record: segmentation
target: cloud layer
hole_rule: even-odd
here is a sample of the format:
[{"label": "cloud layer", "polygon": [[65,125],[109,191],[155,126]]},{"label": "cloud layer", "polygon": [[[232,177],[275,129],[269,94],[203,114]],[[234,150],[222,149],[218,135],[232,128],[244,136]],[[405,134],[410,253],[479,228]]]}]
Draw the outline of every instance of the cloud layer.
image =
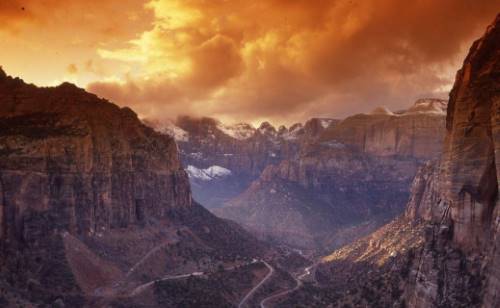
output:
[{"label": "cloud layer", "polygon": [[20,22],[43,23],[60,26],[65,24],[65,19],[47,18],[55,12],[64,12],[71,15],[83,10],[92,16],[84,25],[71,24],[77,32],[81,30],[81,41],[89,43],[87,56],[64,65],[63,71],[68,75],[88,74],[85,82],[89,90],[120,104],[130,106],[144,117],[174,117],[180,114],[214,116],[233,121],[258,121],[266,119],[280,123],[289,123],[312,116],[342,116],[384,105],[392,109],[404,108],[416,98],[424,96],[446,96],[460,62],[472,40],[481,34],[500,9],[500,0],[423,0],[417,1],[383,0],[270,0],[266,1],[226,0],[153,0],[148,2],[134,1],[109,1],[104,4],[85,4],[92,1],[74,1],[71,8],[59,1],[48,1],[50,9],[45,12],[31,1],[29,15],[18,9],[24,5],[20,0],[0,4],[0,18],[5,17],[7,25],[0,26],[16,32]]}]

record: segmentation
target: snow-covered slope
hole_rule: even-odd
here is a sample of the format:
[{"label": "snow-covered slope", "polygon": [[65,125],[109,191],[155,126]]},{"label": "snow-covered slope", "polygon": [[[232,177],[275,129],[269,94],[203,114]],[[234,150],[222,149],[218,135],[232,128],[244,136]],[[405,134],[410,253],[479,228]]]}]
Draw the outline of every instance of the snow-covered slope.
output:
[{"label": "snow-covered slope", "polygon": [[220,166],[215,165],[205,169],[200,169],[190,164],[186,169],[188,176],[192,179],[204,181],[209,181],[226,177],[232,174],[231,170],[225,168]]},{"label": "snow-covered slope", "polygon": [[387,107],[383,106],[379,106],[381,107],[377,107],[370,112],[369,114],[372,115],[394,115],[394,113],[390,111]]},{"label": "snow-covered slope", "polygon": [[268,137],[275,138],[277,135],[277,131],[273,125],[266,121],[266,122],[261,123],[261,124],[258,129],[259,132],[263,135]]},{"label": "snow-covered slope", "polygon": [[415,104],[406,111],[403,115],[414,114],[429,114],[446,115],[447,105],[447,101],[439,99],[420,99],[415,102]]},{"label": "snow-covered slope", "polygon": [[298,138],[300,132],[301,133],[302,131],[304,126],[300,123],[298,123],[290,127],[287,131],[285,127],[284,131],[283,129],[281,135],[285,140],[294,140]]},{"label": "snow-covered slope", "polygon": [[370,115],[379,115],[400,116],[415,115],[419,114],[428,115],[446,115],[447,104],[446,100],[431,98],[425,98],[423,99],[418,99],[409,109],[394,112],[390,111],[387,107],[383,106],[377,107],[367,114]]},{"label": "snow-covered slope", "polygon": [[166,120],[162,121],[146,119],[142,122],[151,127],[156,131],[162,134],[166,134],[172,136],[176,141],[183,142],[189,142],[189,133],[181,128],[177,126],[170,120]]},{"label": "snow-covered slope", "polygon": [[224,123],[218,123],[217,126],[218,129],[227,135],[228,135],[233,138],[240,140],[244,140],[249,138],[253,136],[255,132],[255,128],[254,128],[250,125],[246,123],[240,123],[232,125],[222,124]]},{"label": "snow-covered slope", "polygon": [[321,120],[320,118],[320,122],[322,126],[322,127],[326,129],[327,128],[334,122],[336,121],[334,119],[322,118]]}]

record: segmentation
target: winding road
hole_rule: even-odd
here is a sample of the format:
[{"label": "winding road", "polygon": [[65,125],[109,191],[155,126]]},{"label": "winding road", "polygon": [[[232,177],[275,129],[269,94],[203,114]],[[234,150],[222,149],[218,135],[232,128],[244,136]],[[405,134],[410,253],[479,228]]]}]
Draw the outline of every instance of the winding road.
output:
[{"label": "winding road", "polygon": [[157,282],[169,280],[181,279],[190,277],[191,276],[201,276],[205,274],[202,272],[192,272],[194,273],[172,276],[168,276],[160,279],[154,280],[139,286],[134,289],[130,294],[130,296],[134,296],[139,294],[141,293],[153,285]]},{"label": "winding road", "polygon": [[[182,279],[192,276],[202,276],[207,274],[203,272],[195,272],[191,273],[171,276],[168,276],[145,283],[134,288],[128,295],[132,297],[140,294],[152,286],[157,282],[169,280]],[[270,264],[263,260],[255,260],[250,263],[262,262],[269,270],[265,277],[245,295],[238,305],[238,308],[242,308],[246,303],[257,291],[260,288],[271,278],[275,271],[275,270]],[[311,274],[311,269],[317,265],[314,264],[304,269],[304,273],[294,278],[297,284],[294,288],[272,295],[264,299],[260,303],[260,307],[265,308],[266,303],[276,298],[283,296],[300,288],[303,284],[302,280],[306,277]],[[161,244],[150,251],[125,274],[125,280],[140,265],[153,254],[165,245]],[[94,296],[99,296],[104,292],[103,288],[99,288],[94,291]],[[124,281],[120,281],[115,283],[111,288],[115,291]],[[229,267],[224,270],[231,270],[236,267]]]},{"label": "winding road", "polygon": [[242,308],[245,303],[266,281],[270,279],[274,272],[275,271],[274,268],[265,261],[262,261],[267,268],[269,269],[269,273],[253,288],[248,292],[240,302],[238,306],[238,308]]},{"label": "winding road", "polygon": [[[143,292],[153,285],[157,282],[169,280],[183,279],[192,276],[202,276],[207,274],[203,272],[194,272],[192,273],[184,274],[172,276],[168,276],[145,283],[136,287],[130,292],[129,296],[135,296]],[[269,279],[274,272],[274,268],[264,261],[260,261],[263,262],[270,271],[262,281],[257,285],[243,298],[238,307],[241,307],[256,291],[261,286]],[[235,266],[224,268],[224,270],[233,270],[237,267]],[[259,262],[255,260],[251,263]]]},{"label": "winding road", "polygon": [[294,276],[295,282],[296,280],[296,285],[294,288],[283,291],[270,296],[263,299],[260,303],[260,308],[265,308],[267,303],[277,298],[284,296],[297,290],[302,287],[303,283],[303,279],[311,274],[311,270],[318,264],[316,263],[304,269],[304,273],[300,275],[296,278]]}]

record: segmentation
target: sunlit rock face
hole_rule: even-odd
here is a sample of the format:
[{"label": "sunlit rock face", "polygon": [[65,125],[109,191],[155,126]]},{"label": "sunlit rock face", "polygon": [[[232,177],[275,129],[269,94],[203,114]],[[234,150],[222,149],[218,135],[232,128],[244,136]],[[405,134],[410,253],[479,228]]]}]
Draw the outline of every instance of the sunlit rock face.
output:
[{"label": "sunlit rock face", "polygon": [[[500,137],[500,17],[497,17],[484,36],[473,44],[461,70],[457,74],[456,82],[450,95],[447,117],[447,135],[441,164],[436,166],[427,179],[427,189],[423,190],[423,198],[410,209],[410,213],[419,212],[416,216],[437,224],[448,230],[449,240],[441,247],[430,247],[424,251],[429,263],[438,261],[438,267],[433,269],[429,266],[421,270],[422,282],[417,281],[411,299],[413,304],[418,307],[423,307],[430,303],[454,303],[453,294],[481,294],[480,302],[471,304],[486,307],[498,307],[500,303],[498,292],[500,288],[500,243],[498,186]],[[424,293],[426,284],[444,285],[445,291],[438,288]],[[429,240],[442,238],[437,231]],[[450,253],[453,249],[458,249],[458,255]],[[464,265],[460,268],[454,262],[460,262]],[[442,272],[447,274],[443,277],[438,274]],[[478,283],[474,286],[474,278]],[[431,257],[432,253],[438,257]]]},{"label": "sunlit rock face", "polygon": [[379,107],[367,114],[360,114],[347,118],[325,132],[320,139],[324,141],[335,141],[346,144],[366,153],[382,156],[391,156],[396,155],[406,157],[413,157],[421,159],[429,159],[435,157],[441,150],[445,132],[445,114],[446,101],[438,99],[422,99],[417,101],[409,109],[397,112],[392,112],[383,107]]},{"label": "sunlit rock face", "polygon": [[500,167],[500,77],[500,19],[490,27],[484,37],[474,43],[465,61],[462,69],[458,72],[456,81],[450,96],[450,105],[448,109],[447,124],[448,133],[443,158],[446,194],[451,205],[451,216],[454,222],[454,240],[465,248],[476,249],[482,247],[489,242],[495,231],[499,209],[498,204],[498,178]]}]

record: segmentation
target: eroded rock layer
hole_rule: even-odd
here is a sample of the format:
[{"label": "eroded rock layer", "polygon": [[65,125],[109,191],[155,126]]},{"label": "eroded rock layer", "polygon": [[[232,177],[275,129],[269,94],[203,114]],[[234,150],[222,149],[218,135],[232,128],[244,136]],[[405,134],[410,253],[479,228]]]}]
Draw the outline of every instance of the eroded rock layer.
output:
[{"label": "eroded rock layer", "polygon": [[444,137],[446,101],[435,99],[421,99],[408,109],[394,113],[384,108],[378,108],[371,113],[356,115],[329,126],[320,133],[319,137],[301,145],[296,154],[274,166],[267,167],[259,178],[244,192],[213,212],[221,216],[235,220],[261,236],[301,247],[333,249],[369,233],[403,212],[409,195],[409,186],[419,166],[427,159],[438,157]]},{"label": "eroded rock layer", "polygon": [[[134,299],[141,285],[169,275],[177,275],[195,272],[209,272],[220,266],[243,264],[250,258],[261,252],[261,244],[235,224],[218,219],[192,200],[188,177],[181,164],[174,139],[156,132],[143,124],[132,110],[118,107],[68,83],[54,88],[39,88],[8,76],[0,69],[0,306],[18,306],[25,304],[77,307],[86,305],[94,307],[105,306],[116,300],[127,302]],[[152,295],[147,302],[148,307],[159,305]]]},{"label": "eroded rock layer", "polygon": [[[467,296],[471,299],[477,298],[478,302],[470,301],[470,305],[489,307],[498,307],[500,303],[499,291],[500,287],[500,227],[498,223],[500,216],[498,190],[500,132],[500,15],[487,30],[484,36],[473,44],[456,79],[455,84],[451,92],[447,116],[447,133],[443,156],[435,183],[431,181],[430,188],[424,194],[431,195],[430,200],[426,198],[420,201],[420,207],[431,215],[420,215],[424,219],[440,226],[438,230],[449,230],[449,240],[439,245],[422,250],[427,259],[423,264],[434,262],[438,265],[434,267],[428,266],[418,270],[419,278],[412,287],[414,292],[409,295],[411,303],[418,308],[430,305],[460,304],[456,296]],[[437,289],[429,291],[424,285],[433,283],[437,285]],[[463,269],[470,275],[470,279],[463,278]],[[435,198],[437,190],[439,200],[431,200]],[[441,234],[434,232],[434,238]],[[479,299],[473,295],[479,293]]]},{"label": "eroded rock layer", "polygon": [[421,159],[428,159],[436,157],[441,152],[445,131],[445,117],[446,101],[438,99],[422,99],[417,101],[409,109],[395,113],[383,108],[378,108],[370,113],[354,115],[343,120],[336,125],[328,128],[321,136],[321,141],[337,141],[351,146],[366,153],[382,156],[394,156],[413,157]]}]

